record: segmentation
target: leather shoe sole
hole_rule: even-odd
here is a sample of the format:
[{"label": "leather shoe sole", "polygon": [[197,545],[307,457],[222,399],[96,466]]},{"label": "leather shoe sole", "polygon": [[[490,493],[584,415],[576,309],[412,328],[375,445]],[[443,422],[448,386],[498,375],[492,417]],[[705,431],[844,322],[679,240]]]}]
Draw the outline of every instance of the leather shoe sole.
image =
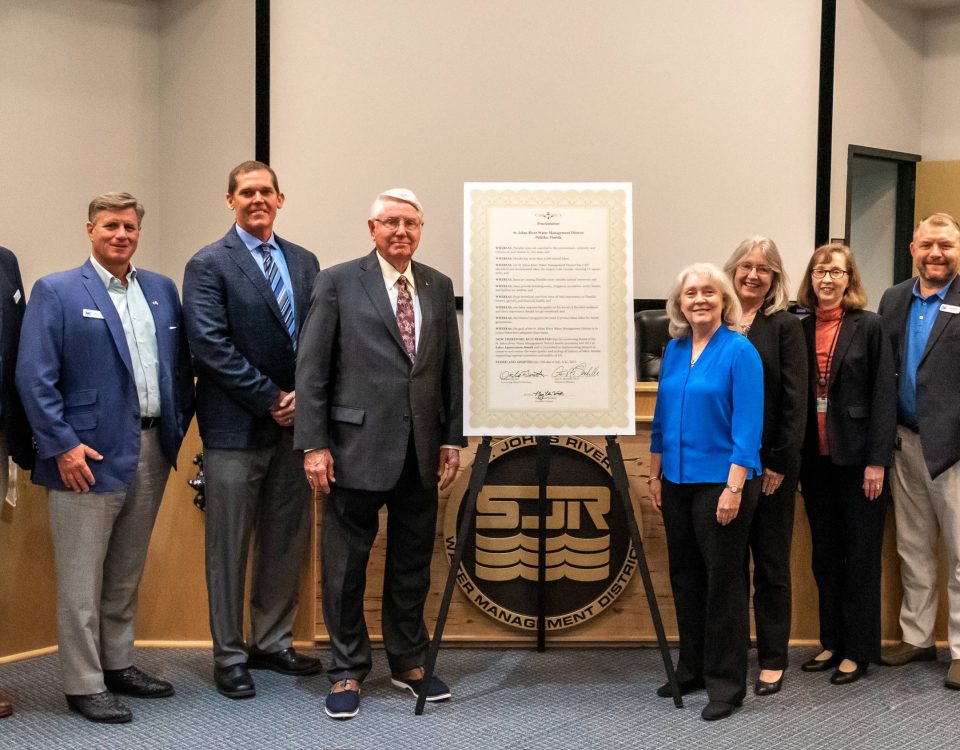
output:
[{"label": "leather shoe sole", "polygon": [[758,696],[767,696],[779,693],[782,687],[783,677],[782,675],[777,681],[769,682],[758,679],[754,687],[754,693]]},{"label": "leather shoe sole", "polygon": [[253,697],[256,692],[254,683],[245,665],[240,664],[224,668],[216,667],[214,671],[215,683],[217,691],[228,698],[237,699]]},{"label": "leather shoe sole", "polygon": [[838,669],[833,674],[830,678],[830,682],[835,685],[844,685],[853,683],[860,679],[867,671],[867,666],[858,664],[855,670],[848,672],[844,672]]},{"label": "leather shoe sole", "polygon": [[295,676],[316,674],[323,668],[319,659],[298,654],[293,647],[274,653],[265,653],[252,651],[248,654],[247,669],[267,669],[282,674]]},{"label": "leather shoe sole", "polygon": [[[679,682],[680,695],[684,695],[701,690],[705,688],[705,684],[703,679],[693,679]],[[673,697],[673,692],[669,682],[657,688],[656,692],[657,696],[666,698]]]},{"label": "leather shoe sole", "polygon": [[835,667],[843,660],[838,654],[834,654],[830,657],[823,660],[811,659],[801,665],[801,670],[807,672],[823,672]]}]

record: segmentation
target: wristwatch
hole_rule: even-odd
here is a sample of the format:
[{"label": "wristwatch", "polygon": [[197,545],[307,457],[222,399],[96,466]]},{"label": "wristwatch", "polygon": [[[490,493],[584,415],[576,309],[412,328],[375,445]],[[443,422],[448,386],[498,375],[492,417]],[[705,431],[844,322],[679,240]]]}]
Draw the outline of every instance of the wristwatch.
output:
[{"label": "wristwatch", "polygon": [[731,493],[736,494],[740,493],[742,488],[734,484],[728,484],[724,485],[726,489],[730,490]]}]

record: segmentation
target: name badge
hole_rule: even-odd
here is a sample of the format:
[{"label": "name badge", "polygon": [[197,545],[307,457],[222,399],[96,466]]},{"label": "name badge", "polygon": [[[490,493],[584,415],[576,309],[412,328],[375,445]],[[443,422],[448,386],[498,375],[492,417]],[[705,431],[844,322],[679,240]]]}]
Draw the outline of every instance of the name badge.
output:
[{"label": "name badge", "polygon": [[941,304],[940,311],[948,313],[955,314],[960,313],[960,306],[945,304]]},{"label": "name badge", "polygon": [[828,397],[817,397],[816,403],[816,407],[817,413],[826,413],[828,405]]},{"label": "name badge", "polygon": [[20,301],[22,296],[20,290],[18,289],[14,291],[13,300],[16,305]]},{"label": "name badge", "polygon": [[104,315],[98,310],[85,308],[82,312],[84,318],[104,319]]}]

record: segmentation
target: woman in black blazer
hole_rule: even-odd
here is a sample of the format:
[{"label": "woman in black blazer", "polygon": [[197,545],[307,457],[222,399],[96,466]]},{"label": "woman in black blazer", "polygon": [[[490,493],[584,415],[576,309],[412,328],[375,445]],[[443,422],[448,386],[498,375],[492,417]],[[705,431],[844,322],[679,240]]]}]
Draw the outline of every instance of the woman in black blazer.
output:
[{"label": "woman in black blazer", "polygon": [[811,258],[798,293],[798,302],[813,313],[803,321],[810,365],[810,395],[801,469],[801,486],[811,530],[813,546],[813,572],[819,589],[821,653],[801,666],[806,671],[824,671],[836,666],[830,682],[843,685],[856,681],[880,655],[880,588],[882,539],[887,497],[884,468],[891,464],[895,441],[897,400],[892,354],[878,315],[863,309],[867,300],[851,249],[835,242],[818,248]]},{"label": "woman in black blazer", "polygon": [[763,469],[760,498],[751,523],[746,574],[749,578],[749,556],[753,558],[753,596],[758,658],[760,672],[753,691],[760,696],[774,694],[781,689],[783,674],[788,662],[788,644],[791,626],[791,583],[790,560],[801,445],[806,417],[807,391],[807,353],[799,318],[787,311],[790,298],[787,279],[779,252],[774,242],[768,238],[757,236],[743,240],[724,265],[743,310],[740,327],[762,357],[764,376],[764,414],[761,459]]}]

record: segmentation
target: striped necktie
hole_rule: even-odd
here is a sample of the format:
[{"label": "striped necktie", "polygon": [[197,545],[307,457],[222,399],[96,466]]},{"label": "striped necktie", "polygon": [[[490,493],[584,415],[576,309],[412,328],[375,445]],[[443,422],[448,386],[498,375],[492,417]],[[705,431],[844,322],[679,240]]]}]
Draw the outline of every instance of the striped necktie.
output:
[{"label": "striped necktie", "polygon": [[282,277],[272,257],[272,247],[265,243],[258,248],[263,258],[263,271],[271,287],[279,307],[285,325],[292,340],[296,349],[296,341],[294,337],[294,317],[292,304]]}]

